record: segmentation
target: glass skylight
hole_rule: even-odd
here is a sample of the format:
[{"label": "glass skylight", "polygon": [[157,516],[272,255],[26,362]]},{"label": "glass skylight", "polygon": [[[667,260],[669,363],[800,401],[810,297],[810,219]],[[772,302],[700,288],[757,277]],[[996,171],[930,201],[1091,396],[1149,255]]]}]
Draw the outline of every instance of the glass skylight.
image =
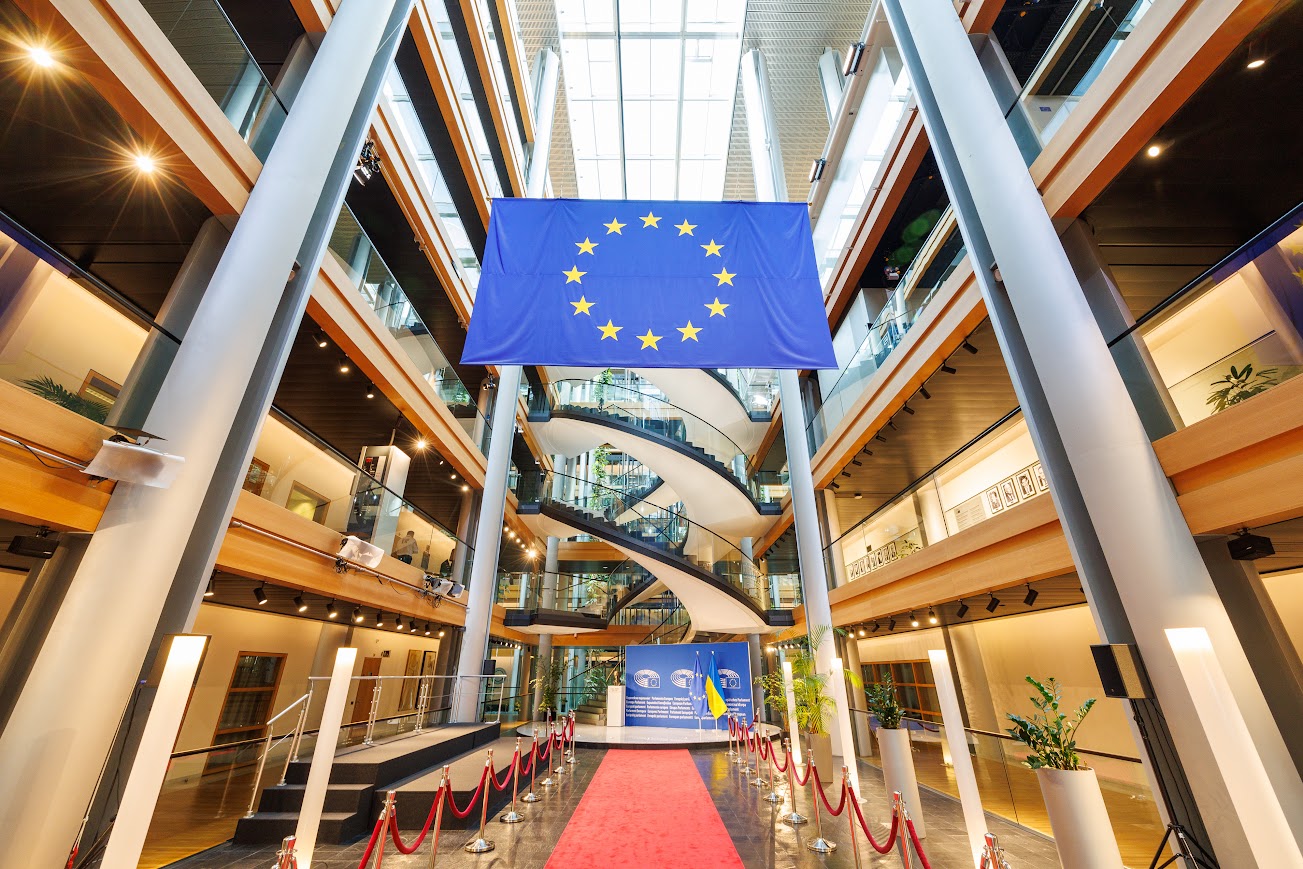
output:
[{"label": "glass skylight", "polygon": [[556,0],[578,192],[581,198],[718,200],[722,196],[742,43],[746,0]]}]

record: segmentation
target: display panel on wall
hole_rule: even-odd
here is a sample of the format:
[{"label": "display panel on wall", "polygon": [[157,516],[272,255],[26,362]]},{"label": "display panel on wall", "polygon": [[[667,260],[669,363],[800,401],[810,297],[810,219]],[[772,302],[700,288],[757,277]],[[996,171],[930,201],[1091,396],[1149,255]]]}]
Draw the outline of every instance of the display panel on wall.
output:
[{"label": "display panel on wall", "polygon": [[626,647],[625,698],[625,725],[684,728],[724,728],[727,721],[712,718],[709,712],[699,719],[693,711],[690,690],[697,660],[703,676],[708,675],[711,655],[713,651],[724,699],[729,711],[750,721],[754,713],[751,690],[752,681],[748,644],[744,642],[727,643],[644,645]]}]

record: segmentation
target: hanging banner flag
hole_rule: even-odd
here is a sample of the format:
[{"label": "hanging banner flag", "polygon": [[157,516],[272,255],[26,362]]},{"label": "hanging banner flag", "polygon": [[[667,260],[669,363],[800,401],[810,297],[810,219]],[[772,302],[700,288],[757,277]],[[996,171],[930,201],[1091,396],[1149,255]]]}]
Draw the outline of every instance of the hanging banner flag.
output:
[{"label": "hanging banner flag", "polygon": [[[754,714],[749,648],[746,642],[648,645],[628,646],[625,650],[625,725],[705,729],[727,728],[727,722],[719,718],[726,712],[737,714],[749,722]],[[708,661],[704,674],[701,662]]]},{"label": "hanging banner flag", "polygon": [[486,252],[461,363],[618,367],[826,369],[836,367],[805,203],[784,203],[499,199],[493,202]]}]

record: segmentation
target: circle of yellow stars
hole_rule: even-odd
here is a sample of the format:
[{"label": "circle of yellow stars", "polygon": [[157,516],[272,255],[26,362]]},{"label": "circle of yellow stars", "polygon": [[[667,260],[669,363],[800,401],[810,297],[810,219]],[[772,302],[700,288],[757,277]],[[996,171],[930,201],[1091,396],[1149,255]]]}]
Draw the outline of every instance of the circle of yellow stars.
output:
[{"label": "circle of yellow stars", "polygon": [[[586,236],[581,242],[574,242],[577,248],[574,266],[562,272],[566,279],[566,285],[573,283],[582,285],[582,278],[589,273],[579,268],[580,257],[586,254],[595,257],[599,243]],[[720,271],[710,276],[717,278],[717,286],[733,286],[733,279],[738,274],[729,272],[723,263],[724,246],[711,238],[708,243],[699,245],[704,250],[704,257],[720,257]],[[573,316],[584,315],[592,318],[591,310],[599,303],[587,300],[582,291],[579,300],[568,302],[574,308]],[[673,328],[681,333],[681,343],[690,340],[699,342],[698,335],[706,327],[694,326],[689,318],[684,326]],[[605,325],[596,324],[601,334],[600,340],[619,340],[618,333],[626,327],[615,325],[609,317]],[[656,335],[649,326],[645,334],[634,336],[641,341],[641,349],[659,350],[658,342],[665,336]],[[730,303],[721,302],[717,294],[711,302],[703,305],[709,310],[707,320],[716,316],[725,317]],[[650,211],[647,215],[635,219],[642,221],[641,229],[660,230],[659,222],[665,218]],[[613,216],[611,222],[604,224],[606,235],[623,235],[623,229],[630,225]],[[695,237],[694,230],[699,227],[685,219],[681,223],[673,225],[680,237],[686,235]]]}]

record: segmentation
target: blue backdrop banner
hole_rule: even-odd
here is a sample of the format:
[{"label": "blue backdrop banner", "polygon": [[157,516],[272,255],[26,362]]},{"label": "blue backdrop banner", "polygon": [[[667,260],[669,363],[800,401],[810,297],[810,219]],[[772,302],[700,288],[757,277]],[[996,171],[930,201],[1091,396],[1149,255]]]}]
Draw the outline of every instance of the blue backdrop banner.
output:
[{"label": "blue backdrop banner", "polygon": [[805,203],[617,201],[542,199],[495,199],[493,205],[481,277],[461,362],[467,364],[576,365],[598,367],[738,367],[824,369],[836,367]]},{"label": "blue backdrop banner", "polygon": [[[748,644],[744,642],[727,643],[644,645],[626,647],[625,698],[625,725],[714,729],[718,722],[707,712],[700,718],[695,715],[691,693],[698,660],[702,674],[709,669],[710,655],[714,653],[728,711],[751,720],[753,713],[751,687],[752,681]],[[728,723],[720,718],[717,725],[724,729]]]}]

